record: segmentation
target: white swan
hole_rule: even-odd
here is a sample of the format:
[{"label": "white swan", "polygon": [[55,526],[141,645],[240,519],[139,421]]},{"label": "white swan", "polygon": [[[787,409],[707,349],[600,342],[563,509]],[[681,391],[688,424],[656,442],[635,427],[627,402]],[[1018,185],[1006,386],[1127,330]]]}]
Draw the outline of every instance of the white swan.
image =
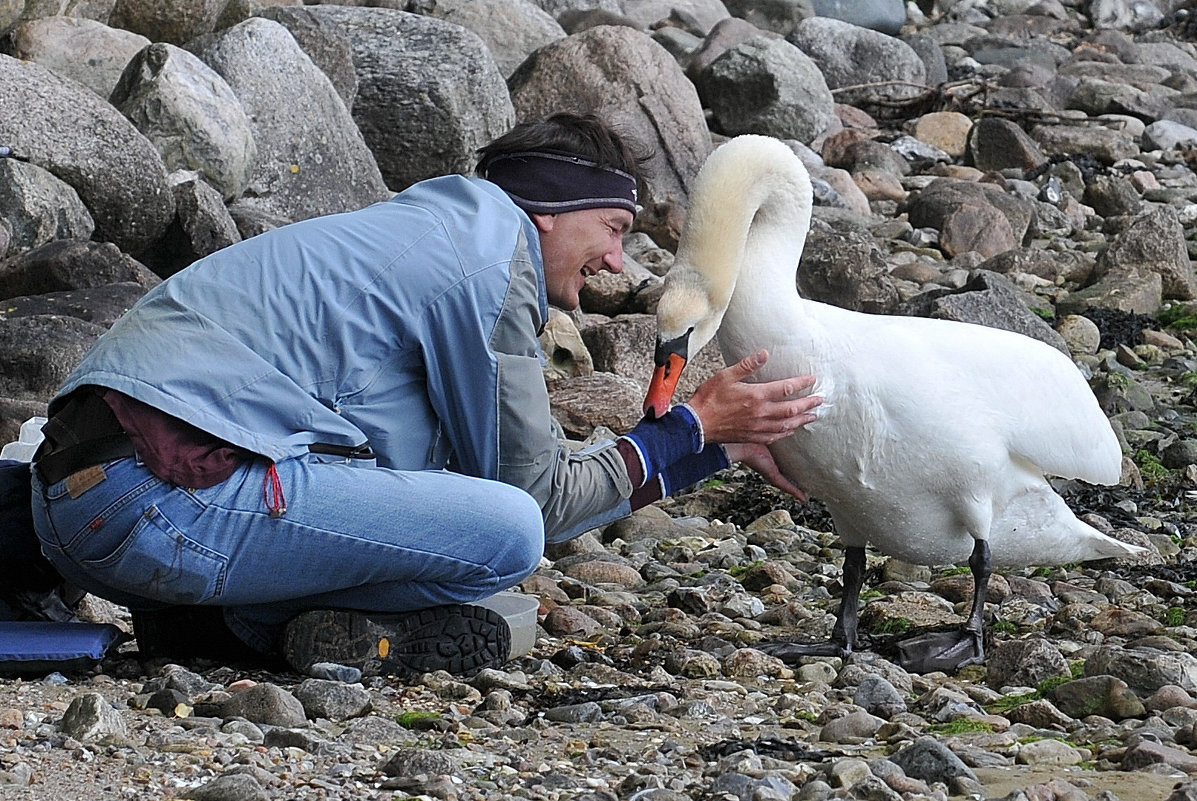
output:
[{"label": "white swan", "polygon": [[948,668],[983,659],[980,630],[990,567],[1065,563],[1132,554],[1142,550],[1108,537],[1078,519],[1044,478],[1048,474],[1106,485],[1119,481],[1122,454],[1117,439],[1080,372],[1062,352],[1029,337],[984,326],[924,318],[863,314],[804,299],[797,292],[795,275],[811,220],[811,184],[806,170],[788,146],[770,137],[747,135],[727,141],[708,158],[695,181],[688,218],[658,308],[658,365],[645,405],[646,413],[664,413],[686,357],[715,337],[728,365],[764,346],[771,356],[757,377],[762,381],[812,373],[818,380],[810,392],[824,398],[816,420],[770,448],[781,469],[827,505],[846,550],[843,600],[831,643],[801,652],[849,654],[855,645],[858,596],[863,579],[866,544],[911,563],[932,565],[969,562],[974,578],[974,602],[962,635],[931,639],[923,668]]}]

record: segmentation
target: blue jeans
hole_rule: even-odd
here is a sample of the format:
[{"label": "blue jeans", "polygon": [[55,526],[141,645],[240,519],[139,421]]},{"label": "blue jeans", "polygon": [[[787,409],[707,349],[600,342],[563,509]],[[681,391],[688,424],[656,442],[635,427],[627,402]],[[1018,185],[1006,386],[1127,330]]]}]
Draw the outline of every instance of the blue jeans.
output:
[{"label": "blue jeans", "polygon": [[440,471],[400,471],[310,458],[286,460],[276,465],[288,507],[282,517],[270,517],[265,500],[269,462],[260,459],[244,464],[225,482],[207,489],[184,489],[159,480],[135,457],[104,464],[105,479],[72,499],[65,480],[45,487],[34,470],[33,487],[34,524],[46,556],[68,581],[98,596],[137,610],[179,604],[224,606],[226,623],[240,639],[263,653],[275,652],[282,625],[295,614],[320,607],[395,612],[480,600],[516,584],[536,569],[544,550],[542,512],[531,495],[509,485]]}]

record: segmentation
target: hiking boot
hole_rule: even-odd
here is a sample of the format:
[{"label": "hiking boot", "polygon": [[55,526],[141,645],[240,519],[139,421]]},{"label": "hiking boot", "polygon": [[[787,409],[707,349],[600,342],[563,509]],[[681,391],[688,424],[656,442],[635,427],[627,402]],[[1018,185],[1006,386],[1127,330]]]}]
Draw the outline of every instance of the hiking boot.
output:
[{"label": "hiking boot", "polygon": [[333,663],[359,668],[364,676],[388,674],[406,677],[441,670],[460,676],[472,676],[484,668],[502,666],[510,656],[511,631],[502,615],[485,607],[470,605],[449,605],[398,614],[367,613],[344,610],[316,610],[300,614],[285,625],[282,640],[283,656],[293,668],[305,674],[316,663]]}]

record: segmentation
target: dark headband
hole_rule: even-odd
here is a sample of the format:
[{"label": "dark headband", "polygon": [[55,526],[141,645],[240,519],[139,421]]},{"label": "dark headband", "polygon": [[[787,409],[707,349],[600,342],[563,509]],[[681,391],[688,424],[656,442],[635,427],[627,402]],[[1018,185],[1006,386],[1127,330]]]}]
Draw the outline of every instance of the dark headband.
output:
[{"label": "dark headband", "polygon": [[505,191],[518,206],[528,213],[551,214],[595,208],[623,208],[635,215],[637,196],[635,179],[625,172],[574,156],[544,151],[499,154],[486,162],[484,176]]}]

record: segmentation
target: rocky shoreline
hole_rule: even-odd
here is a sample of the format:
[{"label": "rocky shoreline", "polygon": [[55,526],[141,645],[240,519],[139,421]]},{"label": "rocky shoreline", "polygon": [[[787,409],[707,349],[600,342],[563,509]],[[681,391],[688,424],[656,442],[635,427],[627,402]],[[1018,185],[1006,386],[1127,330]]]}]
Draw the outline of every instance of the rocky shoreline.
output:
[{"label": "rocky shoreline", "polygon": [[[187,798],[205,801],[408,798],[561,801],[764,801],[1001,799],[1009,801],[1197,800],[1197,272],[1197,27],[1191,2],[968,0],[935,3],[675,0],[392,1],[304,5],[286,0],[197,0],[160,7],[149,0],[68,2],[51,16],[42,3],[0,0],[0,146],[0,282],[0,440],[44,406],[87,347],[149,287],[202,255],[279,224],[365,205],[426,176],[467,169],[474,148],[519,119],[581,104],[597,108],[656,150],[624,274],[591,280],[579,314],[555,316],[544,339],[555,416],[578,441],[634,425],[650,367],[654,309],[694,173],[714,142],[747,130],[786,139],[812,171],[819,206],[797,279],[804,296],[864,312],[942,317],[1018,330],[1068,352],[1089,380],[1125,447],[1123,479],[1115,488],[1058,482],[1063,497],[1095,527],[1149,549],[1140,559],[1002,571],[988,587],[986,663],[953,674],[909,674],[894,661],[894,643],[915,633],[960,624],[972,582],[958,567],[908,565],[870,553],[861,620],[867,648],[849,658],[812,658],[788,665],[757,647],[774,640],[827,638],[838,601],[843,553],[821,504],[798,505],[739,469],[551,551],[522,589],[542,601],[532,654],[467,680],[440,675],[339,684],[250,665],[142,660],[131,641],[86,673],[0,679],[0,797],[36,801]],[[125,611],[89,597],[83,616],[129,628]],[[690,383],[716,368],[710,352]]]},{"label": "rocky shoreline", "polygon": [[[423,797],[453,799],[871,799],[1188,799],[1196,794],[1197,691],[1191,547],[1169,556],[1166,570],[1110,564],[1006,572],[991,586],[992,646],[987,665],[965,668],[958,676],[908,674],[884,656],[893,640],[918,628],[959,622],[970,584],[967,575],[886,562],[871,563],[866,623],[871,648],[846,661],[824,657],[789,666],[751,646],[768,639],[827,635],[838,573],[833,534],[797,524],[783,507],[742,526],[695,514],[778,500],[752,480],[730,474],[726,483],[692,492],[665,509],[642,512],[603,534],[576,540],[524,584],[547,609],[533,654],[467,680],[433,673],[407,683],[380,677],[349,684],[198,660],[182,665],[141,661],[130,643],[88,675],[0,684],[0,790],[27,798],[343,799]],[[1165,526],[1186,518],[1165,503],[1151,510]],[[110,618],[121,613],[91,599],[92,614]]]}]

